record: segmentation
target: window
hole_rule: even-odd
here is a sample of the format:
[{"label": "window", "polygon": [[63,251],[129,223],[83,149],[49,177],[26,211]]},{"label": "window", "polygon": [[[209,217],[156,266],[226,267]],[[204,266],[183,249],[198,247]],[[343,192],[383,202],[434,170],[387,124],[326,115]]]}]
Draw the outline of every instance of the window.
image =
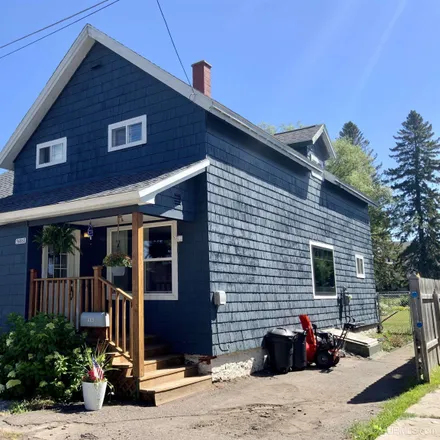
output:
[{"label": "window", "polygon": [[147,143],[146,115],[138,117],[112,124],[108,126],[108,151],[110,152]]},{"label": "window", "polygon": [[334,253],[333,246],[321,243],[311,241],[310,246],[312,269],[312,280],[314,297],[319,299],[330,298],[336,298],[336,285],[335,274]]},{"label": "window", "polygon": [[357,278],[365,278],[364,258],[364,257],[359,255],[355,255],[356,269],[356,274]]},{"label": "window", "polygon": [[[144,295],[145,299],[154,300],[178,300],[177,237],[177,229],[176,222],[159,222],[144,224]],[[119,235],[116,228],[108,228],[108,253],[118,250],[132,255],[132,233],[131,226],[121,226]],[[123,276],[112,276],[111,272],[111,268],[108,268],[109,280],[116,284],[120,288],[128,292],[132,292],[132,270],[127,268]]]},{"label": "window", "polygon": [[[309,160],[320,167],[320,168],[324,168],[324,162],[319,159],[313,152],[309,152],[308,155]],[[316,171],[311,171],[312,176],[319,180],[323,180],[323,178],[322,174]]]},{"label": "window", "polygon": [[36,145],[36,168],[40,168],[54,165],[66,162],[67,138],[66,137],[58,139]]}]

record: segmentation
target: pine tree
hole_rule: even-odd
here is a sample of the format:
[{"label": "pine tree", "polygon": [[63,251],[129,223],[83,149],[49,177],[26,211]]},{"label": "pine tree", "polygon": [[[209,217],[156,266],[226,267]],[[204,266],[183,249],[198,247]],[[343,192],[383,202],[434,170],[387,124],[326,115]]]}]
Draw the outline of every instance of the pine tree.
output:
[{"label": "pine tree", "polygon": [[397,166],[388,170],[386,174],[393,190],[395,202],[395,211],[393,215],[394,226],[401,241],[412,241],[403,254],[403,260],[408,270],[420,273],[425,278],[440,278],[440,193],[437,186],[440,182],[438,174],[440,167],[440,161],[438,156],[440,152],[440,144],[439,139],[435,139],[431,124],[415,111],[411,111],[395,137],[397,145],[391,149],[391,157],[396,160]]},{"label": "pine tree", "polygon": [[339,134],[339,138],[346,138],[352,144],[361,147],[365,152],[370,153],[368,147],[370,143],[364,136],[356,124],[350,121],[344,124]]}]

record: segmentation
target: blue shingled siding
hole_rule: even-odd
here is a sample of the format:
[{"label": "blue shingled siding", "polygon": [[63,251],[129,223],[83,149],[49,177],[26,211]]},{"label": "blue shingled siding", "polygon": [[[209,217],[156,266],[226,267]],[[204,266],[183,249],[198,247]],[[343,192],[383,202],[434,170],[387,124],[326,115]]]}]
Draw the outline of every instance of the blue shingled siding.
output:
[{"label": "blue shingled siding", "polygon": [[[29,140],[15,161],[14,194],[60,186],[71,183],[77,183],[99,177],[154,168],[165,169],[182,166],[205,157],[205,113],[203,109],[100,44],[95,44]],[[147,113],[147,144],[109,153],[107,143],[108,125],[137,116]],[[67,163],[36,169],[36,144],[56,139],[67,136]]]},{"label": "blue shingled siding", "polygon": [[27,249],[27,244],[16,245],[14,241],[18,238],[28,238],[28,229],[26,225],[22,223],[21,224],[9,225],[0,227],[0,330],[5,328],[7,318],[10,313],[25,314],[27,273],[26,267]]},{"label": "blue shingled siding", "polygon": [[[228,304],[220,308],[216,319],[212,323],[214,354],[221,354],[218,344],[220,340],[223,350],[235,351],[257,347],[267,330],[276,326],[299,326],[298,314],[307,312],[313,321],[321,327],[340,325],[340,311],[337,299],[313,299],[309,241],[313,240],[335,245],[336,280],[338,293],[344,285],[353,296],[351,312],[356,319],[365,323],[376,323],[375,291],[370,233],[367,206],[329,184],[321,182],[249,138],[211,117],[208,127],[208,154],[213,159],[207,175],[208,193],[209,260],[211,291],[224,290],[228,293]],[[355,272],[355,253],[365,256],[366,279],[358,279]]]}]

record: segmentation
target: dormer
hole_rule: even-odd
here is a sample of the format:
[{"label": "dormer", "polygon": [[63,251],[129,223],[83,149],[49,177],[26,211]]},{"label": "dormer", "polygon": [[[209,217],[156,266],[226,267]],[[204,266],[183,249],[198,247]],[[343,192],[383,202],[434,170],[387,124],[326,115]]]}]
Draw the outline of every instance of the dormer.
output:
[{"label": "dormer", "polygon": [[335,151],[332,144],[324,124],[319,124],[300,128],[280,133],[276,133],[274,136],[279,140],[303,155],[323,169],[327,160],[335,157]]}]

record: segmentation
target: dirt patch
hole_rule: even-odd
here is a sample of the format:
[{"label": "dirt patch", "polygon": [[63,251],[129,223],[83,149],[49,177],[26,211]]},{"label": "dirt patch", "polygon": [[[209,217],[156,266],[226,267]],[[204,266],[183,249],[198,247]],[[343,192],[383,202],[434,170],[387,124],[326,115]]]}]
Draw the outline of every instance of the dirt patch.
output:
[{"label": "dirt patch", "polygon": [[59,440],[104,440],[127,438],[132,439],[175,440],[223,440],[237,438],[283,440],[287,438],[302,440],[307,436],[316,439],[343,439],[347,428],[356,420],[365,420],[377,413],[382,402],[396,394],[405,386],[405,376],[414,374],[414,366],[408,361],[412,356],[412,347],[408,346],[372,360],[346,357],[336,368],[327,372],[313,369],[276,376],[261,376],[213,386],[212,390],[156,408],[126,404],[105,406],[102,411],[91,413],[83,411],[81,406],[74,406],[58,411],[39,411],[25,414],[4,416],[0,422],[0,429],[24,434],[28,439]]}]

